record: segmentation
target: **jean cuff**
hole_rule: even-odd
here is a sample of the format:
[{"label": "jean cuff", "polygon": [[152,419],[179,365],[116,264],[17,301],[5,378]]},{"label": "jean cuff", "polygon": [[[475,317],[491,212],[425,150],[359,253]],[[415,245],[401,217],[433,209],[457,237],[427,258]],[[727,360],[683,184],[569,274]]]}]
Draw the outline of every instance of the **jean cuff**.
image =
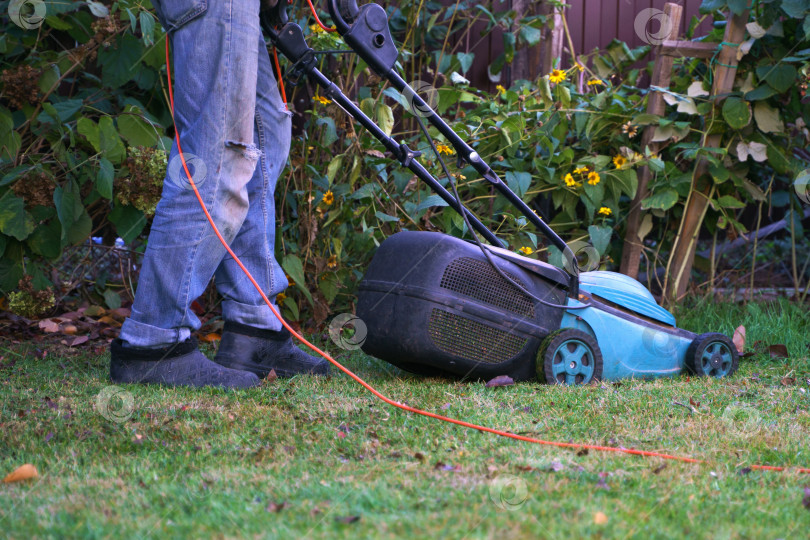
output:
[{"label": "jean cuff", "polygon": [[187,327],[183,327],[166,329],[157,327],[136,321],[131,317],[125,320],[120,331],[119,338],[129,346],[135,347],[158,348],[170,346],[187,340],[191,334],[191,329]]},{"label": "jean cuff", "polygon": [[222,311],[225,321],[233,322],[261,329],[277,331],[281,330],[282,326],[280,322],[266,304],[256,305],[243,304],[232,300],[224,300],[222,303]]}]

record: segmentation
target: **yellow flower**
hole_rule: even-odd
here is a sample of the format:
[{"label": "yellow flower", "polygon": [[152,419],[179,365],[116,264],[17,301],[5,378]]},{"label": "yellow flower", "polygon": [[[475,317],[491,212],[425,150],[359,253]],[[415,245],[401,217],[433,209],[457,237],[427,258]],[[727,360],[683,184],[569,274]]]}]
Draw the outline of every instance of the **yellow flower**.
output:
[{"label": "yellow flower", "polygon": [[612,211],[610,208],[606,207],[602,207],[598,210],[598,214],[606,216],[608,216],[612,215]]},{"label": "yellow flower", "polygon": [[452,176],[458,180],[462,181],[465,180],[466,180],[466,176],[462,174],[458,173],[452,173]]},{"label": "yellow flower", "polygon": [[557,83],[562,82],[566,80],[566,74],[563,70],[555,69],[549,74],[549,80],[553,83]]},{"label": "yellow flower", "polygon": [[577,63],[576,61],[575,66],[581,73],[585,69],[583,65],[578,62]]},{"label": "yellow flower", "polygon": [[582,174],[588,171],[588,167],[586,166],[582,166],[584,167],[578,167],[574,169],[573,173],[576,174]]},{"label": "yellow flower", "polygon": [[293,279],[287,274],[285,274],[286,277],[288,281],[288,287],[291,287],[295,285],[295,283]]},{"label": "yellow flower", "polygon": [[439,144],[438,146],[437,144],[437,149],[440,154],[444,154],[451,155],[455,153],[455,152],[452,148],[448,146],[443,144]]},{"label": "yellow flower", "polygon": [[616,169],[620,169],[624,166],[627,161],[627,160],[624,156],[619,154],[615,156],[612,160],[614,165],[615,165]]},{"label": "yellow flower", "polygon": [[629,138],[633,138],[637,133],[637,129],[636,126],[632,125],[630,121],[626,122],[628,123],[623,124],[622,128],[622,132],[628,135]]},{"label": "yellow flower", "polygon": [[337,256],[335,255],[331,255],[328,259],[327,264],[327,268],[332,269],[333,269],[337,268],[338,264]]},{"label": "yellow flower", "polygon": [[317,95],[313,97],[315,100],[324,105],[326,105],[332,103],[332,101],[327,98]]},{"label": "yellow flower", "polygon": [[501,85],[497,85],[496,88],[497,91],[502,95],[506,93],[506,89],[505,87]]},{"label": "yellow flower", "polygon": [[285,293],[281,292],[282,293],[278,293],[276,297],[276,303],[277,305],[283,303],[286,298],[287,298]]},{"label": "yellow flower", "polygon": [[525,255],[530,255],[533,253],[533,249],[531,247],[527,246],[522,246],[518,251],[522,252]]},{"label": "yellow flower", "polygon": [[604,85],[603,81],[602,81],[599,79],[592,79],[587,82],[588,87],[589,86],[602,85]]},{"label": "yellow flower", "polygon": [[321,33],[325,32],[324,31],[318,24],[312,24],[314,25],[310,25],[309,27],[312,32],[316,34]]},{"label": "yellow flower", "polygon": [[334,196],[331,190],[329,190],[324,194],[323,199],[324,204],[329,205],[331,205],[334,201]]},{"label": "yellow flower", "polygon": [[570,173],[565,175],[564,179],[566,186],[571,187],[577,187],[581,185],[580,183],[574,180],[573,176]]},{"label": "yellow flower", "polygon": [[597,172],[593,171],[588,174],[588,184],[593,185],[597,185],[601,180],[600,176]]}]

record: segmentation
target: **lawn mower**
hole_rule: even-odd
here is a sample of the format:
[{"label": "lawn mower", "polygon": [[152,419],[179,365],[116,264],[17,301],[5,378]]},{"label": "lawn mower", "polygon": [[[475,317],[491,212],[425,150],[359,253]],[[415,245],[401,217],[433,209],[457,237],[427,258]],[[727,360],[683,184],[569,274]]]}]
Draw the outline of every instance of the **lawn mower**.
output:
[{"label": "lawn mower", "polygon": [[[676,375],[685,369],[699,376],[725,377],[737,370],[739,356],[732,341],[721,333],[696,334],[676,327],[675,317],[657,304],[651,292],[633,278],[609,271],[579,272],[574,251],[504,182],[469,144],[460,138],[395,70],[398,52],[391,35],[385,10],[374,2],[358,7],[356,0],[329,0],[328,9],[339,35],[371,68],[411,101],[420,114],[414,115],[445,173],[449,191],[418,160],[420,153],[391,138],[318,69],[316,52],[307,45],[301,27],[288,19],[286,0],[270,0],[262,11],[262,27],[276,49],[292,63],[284,78],[295,84],[304,75],[321,87],[321,94],[334,102],[372,134],[398,162],[426,184],[463,217],[472,240],[427,231],[403,231],[388,237],[378,248],[359,287],[357,313],[367,330],[363,351],[412,373],[468,379],[488,379],[505,374],[516,380],[538,379],[546,383],[574,385],[631,377],[646,378]],[[431,123],[455,149],[461,163],[470,165],[563,254],[563,269],[513,252],[464,205],[421,117]]]}]

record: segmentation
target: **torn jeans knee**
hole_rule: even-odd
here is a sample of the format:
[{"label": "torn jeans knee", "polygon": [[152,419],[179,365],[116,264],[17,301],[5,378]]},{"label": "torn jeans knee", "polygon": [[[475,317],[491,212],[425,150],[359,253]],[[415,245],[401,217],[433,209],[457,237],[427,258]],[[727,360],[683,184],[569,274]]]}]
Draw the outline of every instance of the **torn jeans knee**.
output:
[{"label": "torn jeans knee", "polygon": [[251,161],[256,162],[260,158],[262,153],[260,148],[254,144],[250,143],[244,143],[232,140],[226,140],[225,144],[227,148],[237,149],[241,152],[242,156]]}]

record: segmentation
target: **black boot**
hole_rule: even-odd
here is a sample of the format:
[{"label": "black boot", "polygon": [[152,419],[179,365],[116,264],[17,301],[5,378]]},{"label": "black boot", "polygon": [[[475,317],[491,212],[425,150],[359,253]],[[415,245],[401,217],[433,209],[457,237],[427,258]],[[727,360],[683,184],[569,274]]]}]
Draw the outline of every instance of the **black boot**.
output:
[{"label": "black boot", "polygon": [[299,349],[293,342],[290,332],[285,329],[278,331],[260,329],[234,322],[225,322],[218,352],[213,360],[225,367],[252,372],[262,378],[266,377],[272,369],[278,377],[290,377],[300,374],[329,375],[330,364],[325,360],[314,357]]},{"label": "black boot", "polygon": [[252,373],[225,368],[210,360],[198,350],[196,337],[166,348],[154,349],[130,347],[124,346],[120,339],[115,339],[111,344],[110,377],[114,383],[131,383],[162,384],[172,386],[178,385],[196,387],[210,386],[226,388],[247,388],[259,385],[261,381]]}]

